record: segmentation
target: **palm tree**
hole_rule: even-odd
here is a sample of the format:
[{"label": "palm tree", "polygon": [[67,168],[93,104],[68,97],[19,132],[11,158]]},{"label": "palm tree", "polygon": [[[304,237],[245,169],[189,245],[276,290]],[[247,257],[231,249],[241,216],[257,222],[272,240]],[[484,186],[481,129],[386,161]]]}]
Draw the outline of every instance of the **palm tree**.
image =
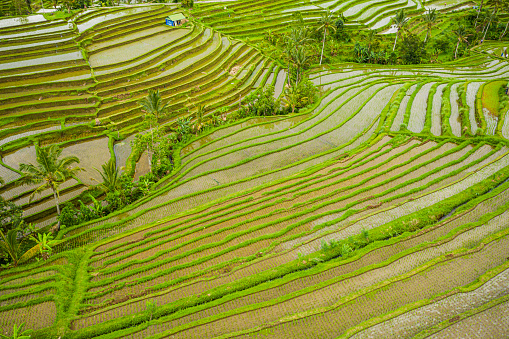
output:
[{"label": "palm tree", "polygon": [[455,52],[455,59],[457,59],[457,54],[458,48],[460,43],[465,42],[467,42],[467,37],[471,34],[467,34],[467,31],[464,25],[459,25],[458,29],[452,32],[456,35],[456,36],[458,40]]},{"label": "palm tree", "polygon": [[291,86],[293,87],[286,88],[285,91],[285,95],[283,98],[283,103],[284,103],[286,107],[291,107],[292,111],[292,113],[294,113],[296,108],[298,105],[300,101],[299,94],[297,90],[296,91],[296,86]]},{"label": "palm tree", "polygon": [[405,13],[404,14],[404,9],[401,9],[392,19],[393,24],[396,25],[397,30],[396,34],[395,43],[394,41],[393,52],[395,49],[398,37],[400,33],[400,31],[406,24],[408,20]]},{"label": "palm tree", "polygon": [[287,39],[285,42],[285,46],[284,53],[285,51],[284,59],[288,62],[287,71],[287,85],[288,87],[291,86],[290,67],[292,63],[292,52],[294,48],[294,45],[290,39]]},{"label": "palm tree", "polygon": [[150,124],[150,129],[152,132],[152,120],[157,124],[159,120],[164,114],[168,107],[168,103],[163,103],[159,90],[153,91],[154,90],[149,90],[148,96],[139,101],[138,100],[138,104],[142,106],[143,110],[151,117],[148,120]]},{"label": "palm tree", "polygon": [[[150,90],[146,98],[144,98],[137,103],[141,105],[146,114],[145,117],[145,121],[148,123],[153,146],[154,144],[153,124],[157,126],[159,120],[165,113],[168,107],[168,103],[163,103],[159,90],[157,89],[156,91]],[[150,147],[147,146],[148,158],[149,167],[151,168],[151,160]]]},{"label": "palm tree", "polygon": [[299,84],[299,80],[300,70],[306,63],[308,61],[309,57],[306,53],[306,51],[304,47],[300,46],[295,48],[294,48],[291,53],[292,60],[295,65],[297,69],[297,73],[296,84]]},{"label": "palm tree", "polygon": [[14,266],[18,266],[17,265],[22,255],[21,246],[20,247],[21,242],[18,241],[17,236],[17,230],[12,230],[12,229],[7,232],[7,236],[0,230],[1,241],[0,242],[0,252],[5,256],[10,257]]},{"label": "palm tree", "polygon": [[506,24],[505,28],[503,32],[499,38],[499,40],[503,40],[502,39],[505,35],[507,31],[509,24],[509,19]]},{"label": "palm tree", "polygon": [[438,13],[437,15],[436,9],[431,10],[430,8],[424,15],[424,21],[426,24],[427,28],[427,32],[426,37],[424,41],[426,43],[428,39],[428,37],[431,38],[431,30],[438,18]]},{"label": "palm tree", "polygon": [[479,15],[482,10],[483,5],[484,1],[485,0],[481,0],[481,3],[478,9],[476,19],[474,25],[478,24],[477,23],[477,21],[479,17]]},{"label": "palm tree", "polygon": [[287,41],[293,46],[299,46],[307,45],[312,40],[309,36],[309,30],[305,28],[299,27],[297,28],[292,28],[287,38]]},{"label": "palm tree", "polygon": [[377,37],[377,33],[378,33],[376,29],[372,29],[374,30],[370,30],[368,36],[367,40],[368,44],[368,50],[371,50],[371,46],[376,39]]},{"label": "palm tree", "polygon": [[497,21],[498,19],[498,17],[495,11],[493,12],[488,12],[486,18],[486,19],[488,23],[486,28],[484,34],[482,41],[484,42],[485,38],[490,26],[493,21]]},{"label": "palm tree", "polygon": [[507,7],[508,3],[507,0],[487,0],[487,5],[493,7],[493,12],[495,15],[498,11],[500,7],[501,8]]},{"label": "palm tree", "polygon": [[119,188],[120,184],[120,175],[116,166],[115,160],[112,157],[108,162],[102,165],[102,172],[95,168],[95,170],[101,175],[103,182],[98,185],[105,193],[114,192]]},{"label": "palm tree", "polygon": [[[36,145],[36,165],[32,164],[20,164],[19,168],[23,175],[20,180],[21,185],[41,184],[29,197],[30,202],[35,195],[47,189],[51,189],[53,194],[57,210],[57,215],[60,216],[59,195],[59,187],[62,183],[71,178],[76,178],[74,174],[84,169],[77,167],[71,168],[71,164],[79,163],[79,159],[75,156],[69,156],[59,159],[63,150],[56,145],[52,145],[45,147],[40,147]],[[56,231],[60,231],[60,221],[58,221]]]},{"label": "palm tree", "polygon": [[319,20],[320,25],[318,28],[319,31],[322,30],[324,31],[320,61],[320,66],[322,63],[323,55],[325,43],[326,36],[329,30],[330,31],[331,30],[336,31],[336,27],[334,23],[334,13],[331,13],[329,9],[327,9],[327,12],[321,15],[321,17],[320,22]]}]

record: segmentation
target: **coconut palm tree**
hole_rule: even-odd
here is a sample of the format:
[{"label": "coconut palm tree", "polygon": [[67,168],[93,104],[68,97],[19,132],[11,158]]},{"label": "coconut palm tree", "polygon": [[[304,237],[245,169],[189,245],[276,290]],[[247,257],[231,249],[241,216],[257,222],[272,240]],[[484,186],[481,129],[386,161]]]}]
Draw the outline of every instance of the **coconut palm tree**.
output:
[{"label": "coconut palm tree", "polygon": [[484,4],[484,0],[481,0],[480,6],[479,7],[477,13],[476,19],[474,25],[476,26],[478,18],[479,18],[479,15],[482,10],[483,4]]},{"label": "coconut palm tree", "polygon": [[287,42],[289,42],[293,47],[298,46],[303,46],[308,44],[313,40],[309,37],[309,33],[308,29],[300,27],[296,27],[298,28],[292,28],[288,36],[287,37]]},{"label": "coconut palm tree", "polygon": [[120,186],[120,175],[116,166],[115,160],[112,157],[108,162],[102,165],[101,164],[102,172],[95,168],[96,171],[101,175],[102,181],[98,186],[106,193],[113,192],[117,190]]},{"label": "coconut palm tree", "polygon": [[283,98],[283,102],[286,108],[287,107],[288,107],[292,109],[292,113],[294,113],[296,108],[299,104],[301,100],[300,96],[295,85],[295,86],[290,87],[285,89],[285,95]]},{"label": "coconut palm tree", "polygon": [[0,253],[6,257],[10,257],[14,266],[18,266],[17,265],[22,255],[21,246],[21,242],[17,238],[17,234],[18,234],[17,230],[9,230],[6,235],[0,230]]},{"label": "coconut palm tree", "polygon": [[299,78],[301,68],[305,65],[309,58],[304,47],[300,46],[295,48],[294,48],[291,53],[292,60],[295,66],[296,66],[297,72],[296,84],[298,84],[300,80],[300,76]]},{"label": "coconut palm tree", "polygon": [[141,105],[146,114],[150,116],[151,119],[148,119],[150,123],[150,129],[152,132],[152,122],[158,123],[159,119],[164,115],[168,107],[168,103],[163,103],[159,90],[153,91],[154,90],[149,90],[148,96],[137,102]]},{"label": "coconut palm tree", "polygon": [[[154,140],[153,125],[157,126],[160,118],[165,114],[168,107],[168,103],[163,103],[159,90],[149,90],[148,96],[137,102],[142,107],[144,112],[146,113],[145,118],[145,122],[148,123],[152,142],[152,145],[154,145]],[[151,160],[150,147],[147,147],[149,168],[151,168]]]},{"label": "coconut palm tree", "polygon": [[491,7],[493,7],[493,13],[496,14],[500,8],[504,8],[505,6],[507,9],[508,4],[507,0],[487,0],[487,2],[486,4]]},{"label": "coconut palm tree", "polygon": [[[35,146],[36,154],[36,164],[20,164],[19,168],[23,175],[20,180],[20,185],[27,185],[40,184],[29,197],[30,202],[36,194],[51,188],[55,202],[58,216],[60,215],[59,194],[59,187],[62,183],[71,178],[75,178],[75,174],[84,169],[77,167],[72,168],[71,165],[79,163],[79,159],[75,156],[69,156],[61,158],[62,150],[56,145],[52,145],[45,147]],[[60,221],[58,221],[56,229],[57,233],[60,229]]]},{"label": "coconut palm tree", "polygon": [[465,44],[468,40],[467,39],[470,34],[467,34],[467,31],[464,25],[459,25],[458,29],[453,31],[457,38],[458,39],[456,48],[455,53],[455,59],[457,59],[457,53],[459,46],[460,43],[465,42]]},{"label": "coconut palm tree", "polygon": [[426,43],[428,39],[428,37],[431,38],[431,30],[434,25],[435,25],[438,18],[438,14],[435,9],[431,10],[430,8],[424,15],[423,17],[427,27],[427,32],[426,37],[424,41]]},{"label": "coconut palm tree", "polygon": [[506,24],[505,28],[503,32],[499,38],[500,41],[505,35],[507,31],[509,24],[509,19]]},{"label": "coconut palm tree", "polygon": [[320,61],[320,66],[322,63],[323,55],[325,43],[326,36],[330,30],[336,31],[336,28],[334,20],[334,13],[331,13],[329,9],[327,9],[327,12],[321,15],[321,18],[320,18],[318,30],[323,30],[324,34],[323,35],[322,47]]},{"label": "coconut palm tree", "polygon": [[482,41],[484,42],[486,35],[492,22],[496,22],[498,19],[498,17],[495,11],[493,12],[488,12],[486,18],[487,24],[483,37]]},{"label": "coconut palm tree", "polygon": [[401,9],[392,19],[393,24],[396,25],[397,30],[396,34],[395,43],[394,41],[393,52],[395,49],[398,37],[400,34],[400,30],[405,26],[408,21],[408,17],[407,19],[405,12],[404,14],[404,9]]}]

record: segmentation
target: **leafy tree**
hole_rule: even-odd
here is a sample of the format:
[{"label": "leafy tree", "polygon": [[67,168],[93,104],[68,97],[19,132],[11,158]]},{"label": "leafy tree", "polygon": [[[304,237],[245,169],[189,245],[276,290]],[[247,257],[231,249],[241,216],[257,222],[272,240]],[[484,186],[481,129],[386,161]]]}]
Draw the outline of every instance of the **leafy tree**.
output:
[{"label": "leafy tree", "polygon": [[457,43],[455,51],[455,57],[453,58],[457,59],[457,54],[460,43],[466,42],[469,40],[467,39],[470,34],[468,34],[466,29],[464,25],[460,24],[457,29],[453,31],[453,33],[457,38]]},{"label": "leafy tree", "polygon": [[[59,191],[59,187],[62,183],[71,178],[76,178],[75,175],[77,172],[82,170],[82,168],[76,167],[72,168],[71,165],[79,163],[79,159],[75,156],[68,156],[60,159],[62,151],[57,145],[52,145],[45,147],[40,147],[36,145],[36,165],[32,164],[20,164],[19,168],[23,175],[20,180],[20,185],[26,185],[41,184],[30,196],[29,200],[31,201],[35,195],[47,189],[52,189],[57,211],[57,216],[60,216]],[[58,221],[56,228],[57,233],[60,229],[60,221]]]},{"label": "leafy tree", "polygon": [[27,339],[31,338],[30,334],[34,331],[30,329],[28,330],[22,330],[25,325],[25,323],[20,324],[22,325],[17,326],[15,323],[13,329],[13,334],[10,336],[6,336],[2,334],[0,334],[0,339]]},{"label": "leafy tree", "polygon": [[426,43],[429,37],[430,39],[431,37],[431,30],[434,25],[435,25],[438,19],[438,14],[435,9],[430,9],[424,14],[423,18],[425,23],[426,23],[427,31],[426,37],[424,41]]},{"label": "leafy tree", "polygon": [[326,35],[331,31],[331,30],[335,32],[336,28],[334,20],[334,13],[331,13],[329,9],[327,9],[327,12],[322,14],[319,23],[318,31],[319,31],[323,30],[322,51],[321,49],[320,66],[322,63],[323,55],[325,44]]},{"label": "leafy tree", "polygon": [[274,98],[274,86],[269,86],[265,88],[260,88],[245,97],[243,101],[244,105],[242,107],[239,111],[239,117],[254,116],[267,116],[276,115],[280,113],[280,101]]},{"label": "leafy tree", "polygon": [[426,53],[424,48],[425,44],[414,34],[406,34],[403,38],[403,43],[399,45],[398,50],[400,57],[402,60],[403,64],[419,64],[424,57]]},{"label": "leafy tree", "polygon": [[285,94],[283,98],[283,104],[288,108],[294,113],[298,109],[302,108],[310,104],[314,103],[317,97],[318,90],[317,89],[312,82],[306,79],[291,87],[285,89]]},{"label": "leafy tree", "polygon": [[392,19],[393,24],[396,25],[397,33],[396,31],[396,36],[393,48],[393,52],[395,49],[398,37],[400,34],[401,28],[402,30],[408,21],[408,19],[405,13],[404,14],[404,9],[401,9]]},{"label": "leafy tree", "polygon": [[173,150],[174,146],[177,142],[176,136],[173,133],[168,136],[162,136],[158,141],[157,147],[154,148],[153,165],[152,172],[157,178],[161,178],[166,175],[172,170],[173,166]]},{"label": "leafy tree", "polygon": [[371,52],[372,44],[376,41],[377,37],[377,30],[375,29],[369,31],[367,39],[368,46],[368,50],[370,50]]},{"label": "leafy tree", "polygon": [[182,2],[181,3],[183,7],[188,8],[192,8],[194,5],[194,0],[182,0]]}]

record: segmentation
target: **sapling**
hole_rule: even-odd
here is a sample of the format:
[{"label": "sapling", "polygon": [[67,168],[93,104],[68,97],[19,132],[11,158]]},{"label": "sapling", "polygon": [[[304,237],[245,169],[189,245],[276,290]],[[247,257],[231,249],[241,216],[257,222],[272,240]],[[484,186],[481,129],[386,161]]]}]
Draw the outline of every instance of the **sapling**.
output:
[{"label": "sapling", "polygon": [[157,305],[155,301],[150,300],[146,302],[146,309],[147,315],[148,313],[150,317],[149,321],[151,321],[154,313],[155,313],[156,309],[157,309]]}]

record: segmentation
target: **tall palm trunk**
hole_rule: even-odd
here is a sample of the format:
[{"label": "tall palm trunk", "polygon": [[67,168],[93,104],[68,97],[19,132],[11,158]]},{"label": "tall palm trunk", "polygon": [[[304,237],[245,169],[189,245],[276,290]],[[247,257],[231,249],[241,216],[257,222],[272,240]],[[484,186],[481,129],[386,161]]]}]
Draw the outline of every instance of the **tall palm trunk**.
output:
[{"label": "tall palm trunk", "polygon": [[56,190],[54,186],[52,186],[52,189],[55,202],[56,203],[57,215],[58,220],[57,225],[57,232],[60,231],[61,222],[59,217],[60,215],[60,211],[58,195]]},{"label": "tall palm trunk", "polygon": [[481,0],[481,3],[479,9],[478,7],[477,15],[474,25],[476,25],[480,12],[481,11],[483,6],[483,1],[485,0]]},{"label": "tall palm trunk", "polygon": [[455,59],[457,59],[457,53],[459,45],[460,42],[458,41],[455,52]]},{"label": "tall palm trunk", "polygon": [[399,33],[399,28],[397,32],[396,31],[396,36],[395,41],[393,46],[393,50],[394,52],[395,48],[397,41]]},{"label": "tall palm trunk", "polygon": [[322,48],[320,62],[320,66],[322,63],[323,54],[324,50],[325,40],[327,28],[325,28],[324,31],[323,39]]},{"label": "tall palm trunk", "polygon": [[505,27],[504,31],[500,37],[499,40],[501,40],[505,35],[507,31],[509,24],[509,19]]},{"label": "tall palm trunk", "polygon": [[484,42],[486,35],[491,23],[491,21],[490,21],[487,26],[482,40]]},{"label": "tall palm trunk", "polygon": [[428,28],[427,32],[424,42],[425,43],[426,43],[429,35],[430,30]]},{"label": "tall palm trunk", "polygon": [[288,82],[288,87],[292,86],[291,85],[290,78],[291,78],[290,73],[290,61],[289,59],[288,65],[287,80],[288,78],[287,84]]}]

